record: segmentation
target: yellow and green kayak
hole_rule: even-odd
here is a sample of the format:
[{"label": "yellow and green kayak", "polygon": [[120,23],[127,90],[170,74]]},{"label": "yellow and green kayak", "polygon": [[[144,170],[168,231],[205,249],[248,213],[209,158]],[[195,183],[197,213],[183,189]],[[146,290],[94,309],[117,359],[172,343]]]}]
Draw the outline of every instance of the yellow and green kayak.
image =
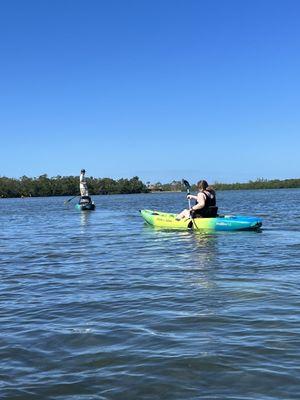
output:
[{"label": "yellow and green kayak", "polygon": [[258,230],[262,225],[262,221],[260,218],[245,216],[224,215],[213,218],[198,218],[194,219],[188,218],[189,219],[176,220],[176,214],[162,212],[150,210],[140,210],[141,215],[147,223],[153,226],[165,229],[175,229],[182,230],[191,229],[209,231],[230,231],[253,230]]}]

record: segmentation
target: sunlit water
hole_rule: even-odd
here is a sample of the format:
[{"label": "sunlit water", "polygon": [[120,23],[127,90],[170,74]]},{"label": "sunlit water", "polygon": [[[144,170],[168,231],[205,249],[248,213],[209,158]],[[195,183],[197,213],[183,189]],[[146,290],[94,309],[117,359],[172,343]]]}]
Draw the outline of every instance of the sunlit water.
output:
[{"label": "sunlit water", "polygon": [[96,212],[77,212],[72,204],[64,206],[64,198],[1,199],[0,204],[1,239],[0,244],[0,303],[0,399],[62,399],[134,399],[248,399],[246,400],[300,399],[300,228],[300,190],[232,191],[217,193],[221,213],[261,216],[264,222],[262,233],[252,232],[207,234],[156,230],[144,224],[137,211],[143,207],[167,211],[180,211],[186,204],[184,193],[112,196],[95,196]]}]

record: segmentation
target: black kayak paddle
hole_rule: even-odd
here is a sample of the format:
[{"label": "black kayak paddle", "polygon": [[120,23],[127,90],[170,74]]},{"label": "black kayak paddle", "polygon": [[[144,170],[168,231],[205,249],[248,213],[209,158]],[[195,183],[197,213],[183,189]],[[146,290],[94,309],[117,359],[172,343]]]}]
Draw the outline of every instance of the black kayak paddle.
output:
[{"label": "black kayak paddle", "polygon": [[[182,182],[186,189],[187,193],[187,195],[191,195],[190,194],[191,187],[188,181],[184,179],[182,179]],[[196,223],[195,224],[195,219],[193,217],[193,213],[190,211],[190,216],[194,225],[195,225],[196,229],[198,229]],[[189,210],[192,210],[191,209],[191,201],[188,197]]]}]

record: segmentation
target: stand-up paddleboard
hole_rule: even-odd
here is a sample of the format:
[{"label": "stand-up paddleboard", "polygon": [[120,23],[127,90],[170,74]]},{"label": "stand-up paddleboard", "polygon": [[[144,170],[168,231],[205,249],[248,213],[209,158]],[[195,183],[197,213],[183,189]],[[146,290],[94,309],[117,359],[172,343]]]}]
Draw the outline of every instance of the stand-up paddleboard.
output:
[{"label": "stand-up paddleboard", "polygon": [[[88,210],[95,210],[95,203],[92,201],[91,200],[89,196],[84,196],[82,196],[79,200],[79,201],[75,206],[76,209],[81,211]],[[87,197],[89,198],[87,199],[86,197]]]}]

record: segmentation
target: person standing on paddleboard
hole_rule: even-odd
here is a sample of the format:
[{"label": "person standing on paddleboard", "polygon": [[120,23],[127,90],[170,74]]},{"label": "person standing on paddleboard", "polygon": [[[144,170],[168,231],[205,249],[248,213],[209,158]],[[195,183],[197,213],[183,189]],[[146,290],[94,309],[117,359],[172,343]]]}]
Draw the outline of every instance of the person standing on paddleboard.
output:
[{"label": "person standing on paddleboard", "polygon": [[85,196],[89,196],[88,192],[87,183],[85,179],[85,169],[82,169],[80,175],[80,193],[81,197]]},{"label": "person standing on paddleboard", "polygon": [[88,204],[92,203],[92,201],[89,195],[88,190],[87,183],[85,179],[85,169],[82,169],[80,175],[80,192],[81,198],[80,196],[79,204],[85,205]]},{"label": "person standing on paddleboard", "polygon": [[199,191],[197,196],[188,194],[187,198],[190,200],[192,199],[196,200],[196,204],[189,209],[184,209],[181,213],[177,215],[176,219],[180,220],[186,218],[208,218],[217,217],[216,196],[214,189],[209,186],[206,180],[202,180],[197,183],[197,187]]}]

